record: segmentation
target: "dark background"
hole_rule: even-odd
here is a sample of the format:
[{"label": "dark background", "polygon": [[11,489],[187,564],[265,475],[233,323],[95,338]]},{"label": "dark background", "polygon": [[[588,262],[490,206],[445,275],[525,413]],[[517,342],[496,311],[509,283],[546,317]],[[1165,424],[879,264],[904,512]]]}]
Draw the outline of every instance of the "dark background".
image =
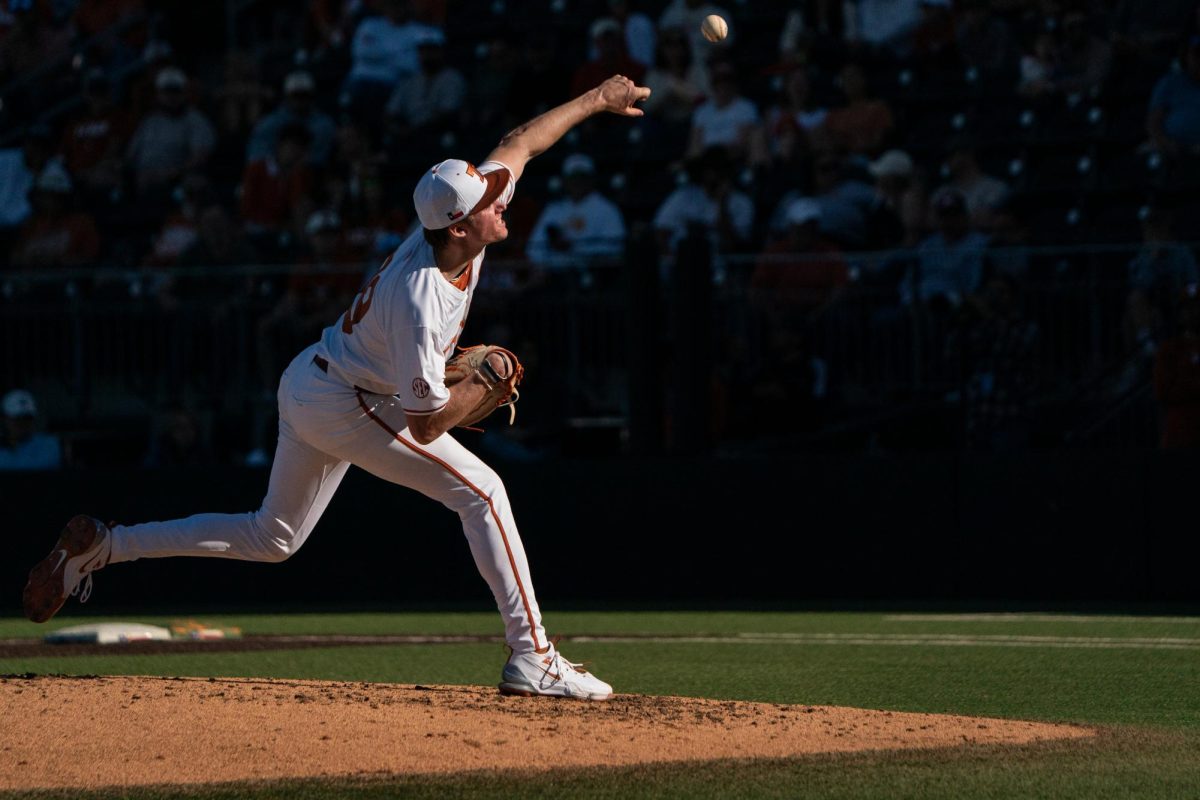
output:
[{"label": "dark background", "polygon": [[[575,460],[500,466],[514,504],[541,603],[548,609],[597,604],[699,605],[803,604],[817,601],[1111,603],[1199,602],[1195,569],[1200,550],[1194,531],[1195,482],[1200,476],[1200,461],[1168,453],[1059,453],[1004,458],[992,455],[813,456],[722,461],[674,459]],[[456,517],[430,501],[353,469],[305,547],[282,566],[210,559],[160,559],[105,569],[88,610],[279,604],[420,606],[462,603],[487,607],[491,597],[474,569]],[[41,557],[52,533],[77,509],[130,523],[210,511],[234,512],[256,507],[267,482],[264,469],[186,470],[33,473],[5,478],[1,495],[9,532],[0,585],[9,587],[2,608],[15,612],[27,567]]]}]

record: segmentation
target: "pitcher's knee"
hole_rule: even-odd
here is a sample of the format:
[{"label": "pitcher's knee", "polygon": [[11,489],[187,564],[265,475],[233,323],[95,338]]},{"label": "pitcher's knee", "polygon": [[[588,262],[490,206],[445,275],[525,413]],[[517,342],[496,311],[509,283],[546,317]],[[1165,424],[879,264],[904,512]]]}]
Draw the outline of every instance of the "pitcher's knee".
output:
[{"label": "pitcher's knee", "polygon": [[471,483],[463,487],[461,491],[456,491],[447,503],[462,515],[476,513],[489,513],[495,502],[506,500],[505,489],[503,483],[497,474],[490,469],[477,475],[472,475]]},{"label": "pitcher's knee", "polygon": [[299,549],[296,532],[276,518],[260,511],[252,515],[252,522],[254,537],[255,560],[272,563],[278,563],[286,560]]}]

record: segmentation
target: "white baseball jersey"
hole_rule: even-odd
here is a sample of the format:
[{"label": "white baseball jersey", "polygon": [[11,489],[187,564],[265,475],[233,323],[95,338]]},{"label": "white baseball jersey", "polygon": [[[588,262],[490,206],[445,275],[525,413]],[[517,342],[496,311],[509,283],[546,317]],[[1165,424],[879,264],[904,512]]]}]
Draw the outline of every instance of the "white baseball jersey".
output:
[{"label": "white baseball jersey", "polygon": [[[444,381],[446,360],[451,357],[465,323],[485,252],[480,252],[455,284],[447,280],[437,267],[432,247],[423,238],[422,229],[416,230],[388,258],[381,269],[369,281],[343,316],[324,331],[316,353],[328,361],[330,373],[349,384],[375,394],[396,395],[407,414],[433,414],[445,406],[450,396]],[[479,166],[478,171],[484,174],[508,166],[491,160]],[[501,196],[504,203],[510,202],[516,185],[512,178]]]}]

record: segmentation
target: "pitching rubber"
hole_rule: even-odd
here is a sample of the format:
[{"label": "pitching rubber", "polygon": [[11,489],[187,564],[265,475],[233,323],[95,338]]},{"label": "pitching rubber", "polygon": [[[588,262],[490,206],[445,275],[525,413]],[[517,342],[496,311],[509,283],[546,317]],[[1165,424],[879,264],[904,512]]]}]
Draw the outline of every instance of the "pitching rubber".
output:
[{"label": "pitching rubber", "polygon": [[47,557],[33,567],[23,593],[23,603],[25,616],[33,622],[41,623],[50,620],[63,605],[68,597],[65,582],[66,566],[69,560],[83,554],[93,547],[99,534],[96,521],[86,515],[78,515],[70,520],[62,531],[54,548]]}]

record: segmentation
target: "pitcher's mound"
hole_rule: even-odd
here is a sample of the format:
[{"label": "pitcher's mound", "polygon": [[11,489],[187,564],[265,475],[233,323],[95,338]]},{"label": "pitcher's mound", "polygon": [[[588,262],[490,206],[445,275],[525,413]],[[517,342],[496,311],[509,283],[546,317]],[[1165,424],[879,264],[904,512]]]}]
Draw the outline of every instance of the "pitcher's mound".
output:
[{"label": "pitcher's mound", "polygon": [[0,729],[0,789],[192,783],[373,774],[445,773],[470,770],[561,768],[729,758],[778,757],[867,750],[950,747],[978,744],[1014,744],[1087,737],[1094,733],[1082,726],[832,707],[627,695],[600,702],[500,696],[495,688],[239,679],[124,677],[9,677],[0,679],[0,702],[6,722]]}]

